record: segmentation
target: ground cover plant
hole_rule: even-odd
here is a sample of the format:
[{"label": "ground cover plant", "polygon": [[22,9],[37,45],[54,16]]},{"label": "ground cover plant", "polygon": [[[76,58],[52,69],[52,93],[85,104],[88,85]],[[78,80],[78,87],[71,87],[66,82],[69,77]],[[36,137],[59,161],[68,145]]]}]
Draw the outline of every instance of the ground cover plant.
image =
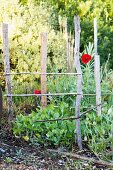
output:
[{"label": "ground cover plant", "polygon": [[[59,146],[72,147],[74,143],[74,141],[75,121],[68,121],[70,120],[65,121],[45,122],[39,123],[41,122],[34,122],[37,120],[44,120],[51,119],[68,117],[71,115],[69,109],[66,104],[62,102],[57,108],[52,104],[42,111],[38,109],[27,116],[22,115],[22,114],[17,116],[16,120],[13,127],[13,131],[16,136],[16,137],[20,137],[27,141],[31,141],[33,144],[40,145],[42,144],[46,146],[46,145],[50,146],[53,145],[59,147]],[[110,159],[111,155],[109,155],[109,151],[112,150],[113,143],[112,132],[113,127],[112,116],[113,118],[112,111],[113,111],[112,106],[106,113],[105,109],[100,117],[96,116],[95,112],[92,112],[88,114],[83,118],[82,117],[81,124],[82,136],[85,142],[88,142],[88,147],[96,153],[101,153],[101,157],[106,158],[107,158],[108,154]]]}]

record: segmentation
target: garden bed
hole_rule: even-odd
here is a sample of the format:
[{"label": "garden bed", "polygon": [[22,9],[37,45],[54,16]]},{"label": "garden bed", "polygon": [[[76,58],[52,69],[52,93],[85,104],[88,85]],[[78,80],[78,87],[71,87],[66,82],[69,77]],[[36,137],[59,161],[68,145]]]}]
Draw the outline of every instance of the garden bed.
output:
[{"label": "garden bed", "polygon": [[[56,170],[60,169],[64,170],[87,169],[106,169],[106,170],[110,169],[109,167],[90,162],[91,161],[76,159],[70,156],[68,156],[64,154],[58,154],[61,152],[70,152],[65,148],[45,148],[41,146],[40,147],[32,146],[31,144],[18,139],[16,139],[9,133],[8,132],[1,129],[0,134],[0,136],[2,136],[0,140],[0,146],[1,150],[0,155],[0,170],[45,170],[49,170],[56,169]],[[91,158],[93,158],[96,160],[98,160],[97,156],[90,151],[84,147],[85,148],[81,151],[78,151],[77,146],[75,149],[73,146],[73,154],[75,154],[75,153],[80,156]]]}]

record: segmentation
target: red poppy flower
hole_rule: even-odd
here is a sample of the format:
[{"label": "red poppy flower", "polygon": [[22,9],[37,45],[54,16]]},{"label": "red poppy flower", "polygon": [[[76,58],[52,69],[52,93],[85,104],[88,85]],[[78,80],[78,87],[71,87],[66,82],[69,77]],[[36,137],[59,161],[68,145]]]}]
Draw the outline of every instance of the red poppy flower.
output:
[{"label": "red poppy flower", "polygon": [[81,60],[83,64],[87,64],[92,58],[91,55],[87,54],[83,54],[81,58]]},{"label": "red poppy flower", "polygon": [[41,94],[41,90],[34,90],[34,94]]}]

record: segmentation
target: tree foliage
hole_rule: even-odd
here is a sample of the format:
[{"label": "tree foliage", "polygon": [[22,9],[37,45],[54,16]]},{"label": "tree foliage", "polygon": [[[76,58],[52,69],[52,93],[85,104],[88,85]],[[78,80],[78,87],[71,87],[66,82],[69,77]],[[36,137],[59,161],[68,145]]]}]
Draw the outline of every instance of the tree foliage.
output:
[{"label": "tree foliage", "polygon": [[[1,1],[0,10],[0,22],[8,23],[9,25],[9,33],[10,49],[11,67],[12,71],[19,72],[27,72],[40,71],[40,58],[41,40],[40,36],[41,32],[47,32],[48,34],[48,69],[51,69],[51,65],[55,67],[57,67],[57,69],[65,68],[65,63],[64,65],[65,59],[65,39],[63,34],[59,32],[52,29],[51,21],[51,17],[52,9],[48,7],[44,4],[36,5],[32,0],[28,0],[27,5],[23,5],[19,4],[18,0],[13,1],[9,0],[4,4],[4,0]],[[28,82],[32,80],[32,81],[39,77],[39,75],[33,76],[34,77],[27,75],[23,75],[19,78],[15,77],[12,78],[16,79],[16,83],[19,82],[28,81]],[[2,40],[0,40],[1,48],[2,46]]]},{"label": "tree foliage", "polygon": [[101,57],[101,63],[107,62],[105,61],[107,60],[109,53],[110,55],[110,67],[112,67],[113,65],[113,46],[111,36],[112,38],[113,30],[113,0],[105,0],[107,1],[101,0],[97,0],[99,1],[93,0],[95,1],[89,0],[47,0],[48,4],[52,6],[57,16],[59,14],[68,18],[68,31],[70,31],[74,33],[74,28],[73,19],[74,15],[79,15],[81,19],[81,26],[82,30],[81,35],[81,50],[83,50],[85,45],[87,45],[89,41],[93,42],[93,19],[96,17],[98,20],[98,50],[99,54]]}]

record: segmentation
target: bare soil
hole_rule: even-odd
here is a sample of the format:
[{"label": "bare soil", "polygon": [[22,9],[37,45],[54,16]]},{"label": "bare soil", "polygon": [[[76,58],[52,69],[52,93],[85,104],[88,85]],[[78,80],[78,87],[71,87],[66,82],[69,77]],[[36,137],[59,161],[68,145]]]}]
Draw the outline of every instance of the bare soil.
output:
[{"label": "bare soil", "polygon": [[[0,131],[0,170],[79,170],[77,169],[84,170],[90,169],[97,170],[95,169],[106,170],[110,170],[110,168],[104,166],[98,165],[98,166],[87,161],[77,160],[70,158],[64,155],[62,155],[62,156],[57,153],[48,152],[47,148],[46,148],[43,146],[36,146],[38,147],[31,145],[31,144],[14,137],[13,134],[10,133],[7,128],[2,128]],[[91,157],[97,159],[96,155],[95,155],[87,149],[84,146],[84,149],[80,152],[76,147],[74,148],[73,149],[73,153],[76,153],[84,156]],[[63,147],[61,148],[56,148],[56,150],[64,151],[68,152],[70,151]]]}]

